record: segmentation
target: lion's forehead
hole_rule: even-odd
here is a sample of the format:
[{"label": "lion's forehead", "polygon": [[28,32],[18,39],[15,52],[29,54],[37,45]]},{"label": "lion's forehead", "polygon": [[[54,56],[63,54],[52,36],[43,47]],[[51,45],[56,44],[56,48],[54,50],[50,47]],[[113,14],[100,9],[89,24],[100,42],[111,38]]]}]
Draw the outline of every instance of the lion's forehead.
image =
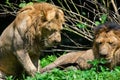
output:
[{"label": "lion's forehead", "polygon": [[111,32],[104,32],[100,33],[98,37],[96,39],[97,42],[118,42],[118,40],[119,42],[118,37],[117,38],[113,31],[109,31]]},{"label": "lion's forehead", "polygon": [[56,22],[56,25],[53,21],[53,24],[51,21],[50,28],[53,30],[59,30],[57,31],[62,30],[63,26],[62,28],[62,24],[57,24]]}]

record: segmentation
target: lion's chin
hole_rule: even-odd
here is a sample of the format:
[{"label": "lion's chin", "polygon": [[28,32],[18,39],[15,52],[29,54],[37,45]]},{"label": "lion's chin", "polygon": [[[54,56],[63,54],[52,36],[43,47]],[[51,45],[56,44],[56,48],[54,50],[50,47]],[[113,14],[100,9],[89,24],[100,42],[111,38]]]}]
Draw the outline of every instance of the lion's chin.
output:
[{"label": "lion's chin", "polygon": [[55,44],[51,44],[48,43],[44,44],[44,47],[47,48],[54,46],[55,46]]},{"label": "lion's chin", "polygon": [[111,63],[112,62],[112,58],[107,56],[108,55],[101,56],[100,54],[99,58],[102,59],[103,59],[107,62],[105,63]]},{"label": "lion's chin", "polygon": [[56,46],[60,44],[56,42],[46,42],[48,41],[44,42],[44,46],[47,47]]},{"label": "lion's chin", "polygon": [[112,61],[113,60],[109,58],[105,58],[106,62],[107,63],[111,63]]}]

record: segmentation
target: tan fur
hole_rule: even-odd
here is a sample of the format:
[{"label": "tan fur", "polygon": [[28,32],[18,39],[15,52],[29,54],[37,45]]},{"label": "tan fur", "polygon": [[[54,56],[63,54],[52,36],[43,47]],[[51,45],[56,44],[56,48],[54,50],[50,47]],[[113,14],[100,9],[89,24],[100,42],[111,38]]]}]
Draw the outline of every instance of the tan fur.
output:
[{"label": "tan fur", "polygon": [[14,21],[5,29],[0,38],[0,71],[1,71],[7,75],[18,75],[25,71],[26,72],[30,75],[33,76],[38,70],[39,72],[39,62],[38,64],[40,54],[40,50],[46,49],[44,48],[57,44],[55,43],[59,43],[61,40],[60,30],[62,29],[62,25],[64,21],[64,15],[62,11],[55,6],[51,4],[45,3],[35,3],[34,5],[23,7],[18,13]]},{"label": "tan fur", "polygon": [[75,65],[75,67],[77,67],[79,69],[87,69],[91,67],[91,65],[87,63],[89,61],[94,59],[94,55],[92,51],[92,49],[84,51],[71,52],[63,55],[58,58],[52,63],[48,65],[42,69],[41,70],[40,72],[42,73],[43,72],[48,71],[56,67],[66,68],[63,66],[67,65],[72,64],[70,65]]},{"label": "tan fur", "polygon": [[105,32],[107,31],[103,28],[104,29],[99,30],[100,32],[96,34],[93,47],[94,54],[96,58],[105,58],[107,61],[106,66],[110,68],[111,69],[117,65],[119,65],[120,63],[120,30],[119,29],[117,30],[112,29],[112,30]]}]

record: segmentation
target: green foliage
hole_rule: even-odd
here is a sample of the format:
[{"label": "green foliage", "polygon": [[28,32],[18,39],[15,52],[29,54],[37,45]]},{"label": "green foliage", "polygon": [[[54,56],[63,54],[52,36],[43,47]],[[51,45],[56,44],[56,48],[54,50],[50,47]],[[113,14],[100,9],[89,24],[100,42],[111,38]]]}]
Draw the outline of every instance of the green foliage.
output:
[{"label": "green foliage", "polygon": [[33,5],[33,3],[32,2],[26,3],[24,0],[23,2],[19,4],[19,7],[23,8],[24,7],[28,5]]},{"label": "green foliage", "polygon": [[13,80],[13,76],[9,76],[5,78],[7,79],[5,80]]},{"label": "green foliage", "polygon": [[39,73],[36,74],[35,77],[31,77],[29,76],[25,79],[23,80],[120,80],[120,69],[119,69],[116,71],[111,71],[97,72],[91,69],[89,70],[84,71],[78,70],[74,70],[64,71],[54,68],[56,69],[54,69],[50,72],[41,74]]},{"label": "green foliage", "polygon": [[[79,70],[73,70],[65,71],[54,68],[56,69],[54,69],[50,72],[45,73],[41,74],[40,73],[36,73],[35,77],[33,77],[27,76],[29,77],[22,79],[25,80],[120,80],[120,67],[115,69],[118,69],[116,70],[111,71],[97,72],[93,70],[92,69],[83,71]],[[15,80],[13,79],[6,79],[9,80]]]},{"label": "green foliage", "polygon": [[9,5],[10,5],[10,4],[9,0],[5,0],[7,1],[5,3]]},{"label": "green foliage", "polygon": [[106,22],[107,20],[107,15],[106,14],[102,14],[102,15],[99,19],[99,21],[95,21],[95,25],[97,26]]},{"label": "green foliage", "polygon": [[49,64],[54,61],[57,57],[54,55],[51,55],[47,56],[45,58],[41,59],[40,65],[43,67]]},{"label": "green foliage", "polygon": [[107,61],[103,58],[99,59],[100,60],[96,59],[91,61],[88,61],[88,63],[92,64],[92,69],[96,71],[100,71],[98,70],[102,71],[109,70],[109,69],[103,66],[100,65],[104,65]]},{"label": "green foliage", "polygon": [[86,28],[86,24],[84,23],[85,24],[78,23],[76,26],[79,28]]},{"label": "green foliage", "polygon": [[99,59],[101,60],[95,59],[91,61],[89,61],[87,62],[93,65],[93,67],[99,66],[97,65],[101,64],[105,64],[106,62],[107,61],[103,58]]},{"label": "green foliage", "polygon": [[[27,3],[24,1],[19,4],[19,7],[22,8],[28,5],[33,5],[33,3],[34,1],[37,2],[46,2],[47,0],[32,0],[31,2]],[[8,0],[8,1],[9,1],[10,0]]]},{"label": "green foliage", "polygon": [[[89,70],[72,70],[74,69],[65,71],[64,70],[60,70],[56,68],[55,67],[52,71],[51,69],[51,72],[46,72],[42,74],[38,73],[35,73],[37,74],[33,77],[28,76],[25,78],[24,76],[22,80],[120,80],[120,67],[116,67],[115,69],[110,71],[111,70],[106,70],[108,69],[101,66],[99,67],[101,67],[101,71],[96,71],[96,68],[98,68],[98,64],[105,64],[106,62],[106,60],[102,59],[101,60],[97,60],[89,61],[89,63],[94,65],[93,68],[92,68]],[[57,57],[54,55],[50,55],[52,56],[47,56],[41,60],[41,65],[44,66],[50,63],[56,59]],[[12,76],[10,76],[5,79],[7,80],[14,80]]]}]

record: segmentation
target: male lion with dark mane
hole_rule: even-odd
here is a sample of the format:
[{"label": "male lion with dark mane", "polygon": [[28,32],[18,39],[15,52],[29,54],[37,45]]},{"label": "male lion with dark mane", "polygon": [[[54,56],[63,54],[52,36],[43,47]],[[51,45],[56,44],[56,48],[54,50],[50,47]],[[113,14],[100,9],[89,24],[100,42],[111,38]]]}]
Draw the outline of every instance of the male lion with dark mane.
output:
[{"label": "male lion with dark mane", "polygon": [[48,65],[42,69],[41,68],[41,72],[49,71],[50,70],[54,68],[55,67],[65,68],[67,65],[67,67],[73,65],[71,66],[75,66],[78,69],[87,69],[92,67],[92,65],[88,63],[88,61],[96,59],[98,59],[98,60],[102,58],[106,59],[106,61],[105,66],[110,68],[111,69],[115,66],[120,64],[120,25],[114,23],[108,22],[99,26],[95,27],[94,32],[94,37],[93,48],[85,51],[72,52],[65,54],[61,56],[56,60],[52,63]]},{"label": "male lion with dark mane", "polygon": [[106,23],[104,24],[99,26],[95,28],[95,37],[93,47],[93,51],[96,59],[103,58],[104,58],[108,61],[107,62],[105,65],[111,69],[115,67],[115,66],[120,64],[120,25],[113,23]]},{"label": "male lion with dark mane", "polygon": [[48,47],[55,45],[61,41],[61,37],[60,30],[62,29],[62,25],[64,22],[64,15],[62,10],[61,10],[57,7],[51,4],[47,3],[35,3],[35,4],[27,6],[21,9],[18,13],[14,21],[5,29],[0,37],[0,74],[0,78],[2,79],[4,75],[12,75],[16,76],[21,74],[24,72],[31,76],[34,76],[35,73],[39,71],[39,62],[40,50],[42,50]]}]

